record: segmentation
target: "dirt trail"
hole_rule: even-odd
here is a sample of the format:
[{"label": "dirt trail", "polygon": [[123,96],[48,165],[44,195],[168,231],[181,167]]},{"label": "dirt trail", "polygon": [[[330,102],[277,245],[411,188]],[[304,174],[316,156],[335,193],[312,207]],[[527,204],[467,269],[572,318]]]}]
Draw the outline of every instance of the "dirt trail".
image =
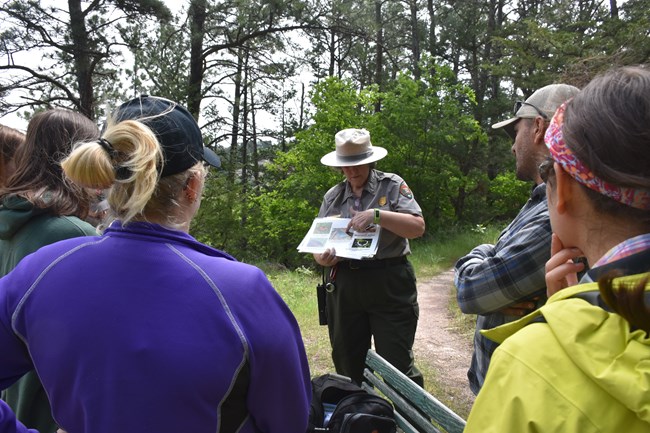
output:
[{"label": "dirt trail", "polygon": [[448,307],[449,303],[449,297],[453,295],[453,268],[440,274],[428,280],[418,282],[418,298],[420,309],[420,315],[414,348],[416,364],[429,367],[429,371],[433,371],[435,377],[425,377],[425,379],[437,383],[443,394],[434,396],[450,406],[465,418],[474,400],[474,394],[469,390],[466,373],[470,364],[472,351],[471,336],[461,334],[453,319]]}]

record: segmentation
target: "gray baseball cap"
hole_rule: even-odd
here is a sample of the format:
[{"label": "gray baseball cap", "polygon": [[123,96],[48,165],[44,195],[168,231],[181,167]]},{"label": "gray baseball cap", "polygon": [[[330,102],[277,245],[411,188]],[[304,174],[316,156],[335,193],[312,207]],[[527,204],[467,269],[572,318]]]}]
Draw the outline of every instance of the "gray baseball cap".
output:
[{"label": "gray baseball cap", "polygon": [[513,139],[515,136],[514,125],[517,120],[524,118],[535,118],[539,115],[546,120],[550,120],[559,106],[566,101],[576,95],[580,90],[576,87],[565,84],[553,84],[541,88],[534,92],[529,98],[524,101],[516,101],[514,108],[514,117],[491,125],[493,129],[498,129],[503,128]]}]

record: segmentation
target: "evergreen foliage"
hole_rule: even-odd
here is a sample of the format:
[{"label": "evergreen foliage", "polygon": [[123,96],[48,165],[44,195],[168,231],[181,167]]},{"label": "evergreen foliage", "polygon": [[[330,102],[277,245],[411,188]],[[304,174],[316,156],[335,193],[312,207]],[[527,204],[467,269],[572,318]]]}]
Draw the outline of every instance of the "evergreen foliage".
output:
[{"label": "evergreen foliage", "polygon": [[[471,160],[486,152],[487,137],[472,115],[473,93],[469,87],[460,83],[449,68],[423,62],[422,79],[417,81],[405,74],[400,75],[389,90],[380,93],[374,85],[359,91],[351,81],[331,77],[315,86],[311,97],[315,107],[314,123],[307,129],[296,134],[296,141],[288,152],[279,152],[266,167],[262,191],[252,191],[246,199],[233,201],[233,213],[241,206],[248,206],[246,225],[239,228],[240,241],[233,244],[238,256],[277,261],[289,267],[311,263],[311,258],[298,255],[296,248],[316,216],[323,196],[328,189],[344,179],[341,173],[320,163],[320,158],[334,149],[334,135],[338,130],[350,127],[367,128],[370,132],[373,143],[388,149],[388,156],[378,163],[378,169],[397,173],[406,180],[421,205],[431,234],[455,224],[463,215],[460,197],[461,191],[481,185],[489,189],[488,181],[477,168],[464,173],[459,168],[462,161]],[[487,194],[488,199],[499,205],[499,211],[509,216],[519,208],[522,199],[512,200],[513,194],[519,192],[516,184],[505,182],[498,176],[499,187]],[[220,215],[215,221],[234,221],[219,202],[208,198],[202,205],[199,225],[204,227],[207,215]],[[230,231],[215,230],[209,243],[225,245],[234,240]],[[374,106],[378,100],[382,100],[382,110],[376,113]],[[490,216],[492,212],[485,212],[480,217]],[[225,192],[233,196],[239,193]]]},{"label": "evergreen foliage", "polygon": [[319,163],[321,156],[334,149],[333,134],[345,127],[367,127],[375,144],[387,148],[390,154],[377,165],[380,170],[397,173],[407,181],[424,211],[429,236],[451,228],[509,220],[526,200],[530,186],[515,179],[510,139],[489,125],[510,116],[514,100],[527,98],[538,88],[557,81],[582,86],[596,74],[614,65],[647,64],[650,58],[650,0],[609,1],[579,0],[406,0],[400,1],[320,0],[191,0],[173,15],[162,0],[40,2],[35,0],[6,0],[0,5],[2,61],[0,84],[0,115],[17,111],[28,118],[34,111],[55,106],[75,109],[97,120],[106,115],[101,110],[140,93],[156,94],[186,104],[202,126],[205,142],[222,156],[224,170],[212,175],[191,234],[244,260],[266,260],[292,266],[314,262],[294,249],[316,215],[324,193],[344,177]]}]

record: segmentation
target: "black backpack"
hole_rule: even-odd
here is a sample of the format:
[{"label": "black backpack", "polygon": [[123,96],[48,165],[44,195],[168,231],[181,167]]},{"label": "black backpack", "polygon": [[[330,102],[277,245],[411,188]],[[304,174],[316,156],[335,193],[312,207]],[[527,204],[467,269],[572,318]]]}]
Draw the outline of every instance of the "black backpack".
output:
[{"label": "black backpack", "polygon": [[312,400],[307,433],[325,432],[330,433],[396,433],[396,426],[393,407],[388,401],[380,397],[369,393],[354,383],[347,377],[335,374],[325,374],[312,379]]}]

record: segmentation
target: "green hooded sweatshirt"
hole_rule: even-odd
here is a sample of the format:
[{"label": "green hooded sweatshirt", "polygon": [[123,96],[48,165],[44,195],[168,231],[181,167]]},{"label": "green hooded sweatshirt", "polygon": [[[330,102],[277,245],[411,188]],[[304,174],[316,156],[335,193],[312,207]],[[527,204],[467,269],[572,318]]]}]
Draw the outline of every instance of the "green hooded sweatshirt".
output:
[{"label": "green hooded sweatshirt", "polygon": [[[4,276],[14,268],[21,259],[42,247],[64,239],[98,234],[93,226],[76,217],[62,216],[55,216],[46,209],[37,208],[25,199],[14,196],[6,196],[0,204],[0,277]],[[2,391],[2,398],[12,407],[18,419],[28,427],[36,429],[43,433],[55,433],[58,427],[52,417],[48,399],[37,375],[32,371],[23,377],[8,389]]]}]

